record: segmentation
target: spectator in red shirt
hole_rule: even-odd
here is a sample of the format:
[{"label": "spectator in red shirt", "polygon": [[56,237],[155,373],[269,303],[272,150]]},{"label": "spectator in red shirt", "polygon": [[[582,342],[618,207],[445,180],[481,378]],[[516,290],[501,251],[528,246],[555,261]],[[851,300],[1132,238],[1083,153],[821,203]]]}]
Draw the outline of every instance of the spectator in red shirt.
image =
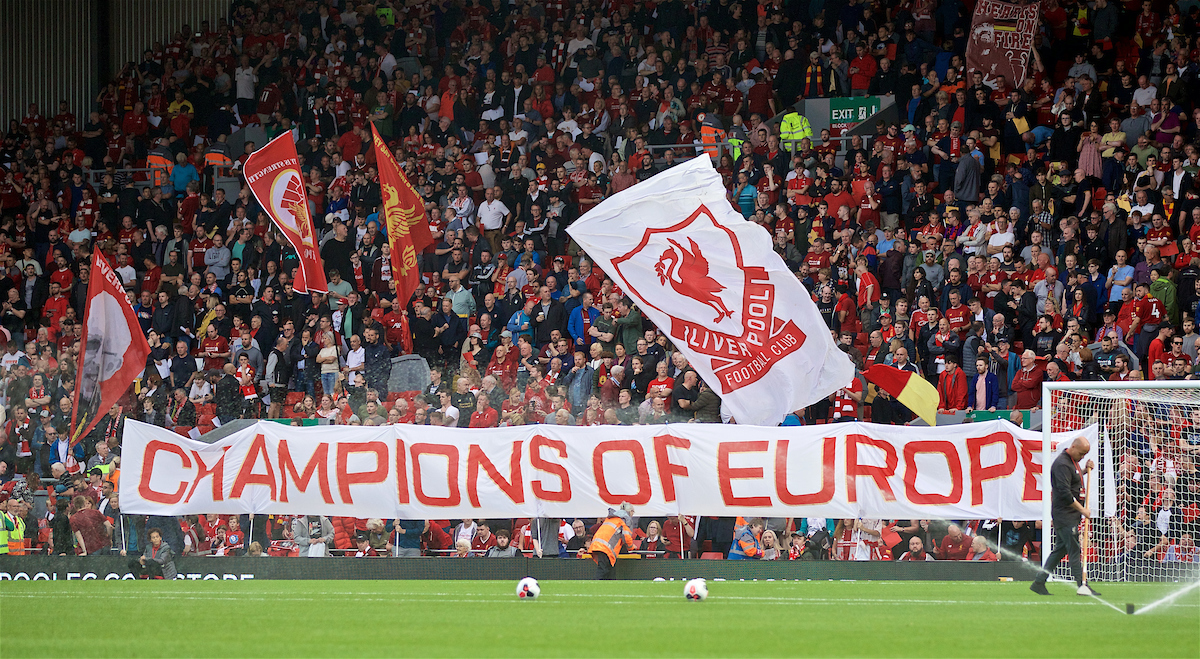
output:
[{"label": "spectator in red shirt", "polygon": [[960,410],[964,410],[968,407],[967,386],[967,376],[958,366],[958,357],[954,355],[945,355],[945,370],[940,374],[937,388],[939,395],[939,411],[954,413]]},{"label": "spectator in red shirt", "polygon": [[960,342],[965,340],[967,331],[971,325],[972,319],[972,314],[968,306],[962,304],[962,299],[961,292],[957,289],[951,289],[948,292],[949,306],[944,310],[944,316],[949,323],[951,330],[956,332],[959,336]]},{"label": "spectator in red shirt", "polygon": [[951,524],[948,528],[947,534],[942,540],[938,553],[939,560],[966,560],[971,549],[972,540],[964,534],[962,530],[959,526]]},{"label": "spectator in red shirt", "polygon": [[646,396],[647,399],[663,399],[663,404],[665,409],[670,409],[671,397],[674,387],[674,379],[668,376],[668,370],[670,365],[666,359],[659,361],[656,365],[656,378],[650,381],[647,387]]},{"label": "spectator in red shirt", "polygon": [[476,522],[477,530],[474,537],[471,542],[471,551],[473,555],[481,556],[493,547],[497,546],[497,537],[490,532],[490,523],[486,520],[480,520]]},{"label": "spectator in red shirt", "polygon": [[1037,359],[1033,350],[1025,350],[1020,357],[1021,367],[1013,377],[1011,390],[1016,394],[1015,409],[1023,410],[1036,408],[1040,402],[1042,381],[1044,376],[1042,367],[1037,363]]},{"label": "spectator in red shirt", "polygon": [[82,555],[98,553],[109,546],[109,541],[112,531],[112,525],[100,512],[95,509],[91,500],[81,495],[75,497],[72,501],[72,506],[77,512],[70,516],[70,526]]},{"label": "spectator in red shirt", "polygon": [[857,278],[856,282],[858,310],[862,323],[863,331],[870,332],[878,328],[877,304],[881,297],[881,289],[877,277],[869,272],[868,261],[866,257],[861,256],[856,259],[856,268]]},{"label": "spectator in red shirt", "polygon": [[969,561],[998,561],[997,555],[989,548],[987,540],[982,536],[977,535],[972,538],[970,546],[970,551],[966,558]]},{"label": "spectator in red shirt", "polygon": [[489,428],[496,427],[498,423],[498,414],[497,410],[491,407],[487,392],[480,392],[477,397],[477,401],[476,410],[471,414],[469,422],[469,427],[474,428]]}]

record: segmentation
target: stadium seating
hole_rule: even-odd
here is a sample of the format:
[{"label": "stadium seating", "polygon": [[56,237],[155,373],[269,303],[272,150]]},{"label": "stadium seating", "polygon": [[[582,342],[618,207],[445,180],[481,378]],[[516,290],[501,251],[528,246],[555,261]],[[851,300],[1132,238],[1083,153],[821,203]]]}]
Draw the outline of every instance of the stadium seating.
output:
[{"label": "stadium seating", "polygon": [[[533,3],[526,17],[521,4],[501,3],[494,13],[470,3],[392,3],[377,16],[356,16],[347,7],[358,3],[320,1],[326,15],[309,12],[306,3],[262,3],[262,10],[240,1],[219,23],[202,32],[145,33],[145,42],[127,44],[133,52],[146,52],[138,63],[113,77],[91,80],[101,92],[88,107],[32,108],[20,116],[0,117],[8,131],[0,157],[0,249],[9,260],[8,285],[27,307],[25,317],[4,313],[0,324],[22,356],[7,356],[6,369],[20,366],[60,384],[85,371],[68,356],[81,327],[59,321],[84,317],[89,291],[81,276],[95,253],[112,266],[135,302],[135,315],[169,348],[180,338],[194,352],[188,357],[203,360],[201,326],[209,323],[220,329],[217,344],[229,349],[229,341],[240,339],[240,327],[251,328],[262,360],[252,378],[263,384],[272,338],[290,324],[297,333],[316,323],[333,329],[344,342],[363,324],[383,325],[387,315],[379,305],[389,298],[381,244],[400,237],[380,230],[379,217],[386,216],[371,141],[362,139],[357,129],[371,130],[371,117],[425,203],[425,218],[439,236],[419,262],[426,297],[412,300],[413,309],[437,305],[445,291],[438,272],[445,254],[460,237],[468,248],[473,237],[467,229],[458,237],[445,221],[447,209],[456,203],[455,177],[462,175],[471,209],[467,224],[482,225],[485,180],[512,215],[501,233],[518,234],[517,222],[530,220],[531,183],[538,193],[559,193],[563,206],[555,209],[556,222],[574,221],[590,204],[612,196],[670,165],[662,149],[675,144],[674,157],[682,161],[715,133],[721,155],[732,155],[728,138],[743,140],[737,160],[717,158],[730,198],[766,191],[769,202],[764,208],[739,206],[747,220],[773,231],[785,225],[802,225],[801,204],[810,219],[821,200],[843,205],[830,191],[829,179],[841,179],[855,191],[848,230],[827,233],[821,223],[780,249],[795,248],[797,260],[826,264],[838,297],[853,302],[859,288],[852,257],[883,239],[879,215],[860,203],[868,179],[880,190],[886,182],[889,191],[880,201],[899,224],[898,238],[912,240],[931,212],[942,212],[965,226],[972,212],[992,206],[995,214],[1015,209],[1021,218],[1011,243],[1017,255],[1028,245],[1030,181],[1060,159],[1081,170],[1093,189],[1092,210],[1102,210],[1107,194],[1136,203],[1139,174],[1151,174],[1150,198],[1143,211],[1164,214],[1173,232],[1163,249],[1135,249],[1144,233],[1123,209],[1101,242],[1086,244],[1086,218],[1070,217],[1065,200],[1075,188],[1067,179],[1042,192],[1056,201],[1046,248],[1059,271],[1068,295],[1079,285],[1103,302],[1113,290],[1106,282],[1079,284],[1063,271],[1067,254],[1101,260],[1103,274],[1115,263],[1117,248],[1128,252],[1131,277],[1150,282],[1152,265],[1162,264],[1158,287],[1141,305],[1159,301],[1176,323],[1195,320],[1200,306],[1189,283],[1200,276],[1200,247],[1193,246],[1193,254],[1178,254],[1195,219],[1191,213],[1199,196],[1200,160],[1192,155],[1200,139],[1200,124],[1191,116],[1197,105],[1195,62],[1186,62],[1188,43],[1178,50],[1183,82],[1171,80],[1155,51],[1157,43],[1176,50],[1167,37],[1188,40],[1192,21],[1171,27],[1162,21],[1157,4],[1139,19],[1140,7],[1114,7],[1121,25],[1163,25],[1134,37],[1124,28],[1108,36],[1063,36],[1051,25],[1039,33],[1037,70],[1029,74],[1032,90],[1019,89],[1015,105],[991,76],[977,89],[965,64],[955,71],[961,82],[949,83],[946,73],[953,61],[966,61],[965,41],[954,36],[967,25],[965,13],[958,22],[944,20],[945,3],[933,3],[939,20],[917,26],[910,38],[904,24],[913,13],[908,5],[876,3],[867,17],[860,4],[841,8],[819,29],[797,3],[758,3],[746,11],[751,20],[735,19],[723,3],[692,3],[681,13],[658,11],[663,4],[634,1],[605,4],[602,12],[578,2]],[[365,304],[342,313],[337,303],[300,296],[281,303],[280,271],[293,268],[296,256],[265,214],[259,222],[259,205],[242,173],[245,143],[260,146],[269,138],[294,129],[303,175],[314,178],[307,199],[319,243],[326,246],[345,227],[349,237],[344,260],[336,243],[332,255],[323,250],[327,272],[339,264],[345,280]],[[1016,354],[1028,347],[1058,360],[1070,379],[1103,378],[1093,370],[1100,365],[1093,350],[1069,348],[1067,359],[1053,354],[1067,334],[1038,337],[1029,327],[1037,318],[1003,316]],[[1149,130],[1146,146],[1133,148],[1145,126],[1126,109],[1134,90],[1121,89],[1116,61],[1138,76],[1147,73],[1146,98],[1162,103],[1166,119],[1179,119],[1179,134]],[[163,402],[149,396],[155,413],[144,413],[138,394],[146,392],[157,375],[152,370],[120,400],[124,414],[155,421],[182,436],[213,431],[218,422],[216,403],[196,404],[196,428],[162,420]],[[1093,118],[1105,124],[1110,117],[1129,122],[1128,144],[1139,159],[1136,168],[1112,162],[1079,141]],[[830,66],[829,52],[854,53],[852,38],[867,42],[872,67],[884,53],[894,72],[865,82]],[[568,268],[592,267],[586,254],[556,243],[543,229],[526,226],[524,237],[533,237],[542,266],[532,268],[534,292],[539,279],[544,282],[554,256],[563,256]],[[810,144],[798,147],[797,158],[759,142],[758,133],[745,127],[761,126],[774,138],[781,136],[793,106],[811,127]],[[254,302],[235,305],[231,293],[242,284],[225,266],[205,262],[210,247],[223,259],[225,252],[209,243],[221,234],[230,257],[240,253],[239,266],[254,274],[245,285]],[[471,377],[486,375],[486,363],[462,369],[453,348],[448,363],[427,335],[418,334],[415,350],[431,365],[445,368],[448,381],[461,370]],[[1175,185],[1168,158],[1160,172],[1139,172],[1151,152],[1158,156],[1183,155],[1190,178],[1180,178],[1176,204],[1164,204],[1161,191]],[[1060,298],[1051,326],[1064,332],[1072,319],[1081,324],[1082,345],[1088,345],[1103,318],[1099,307],[1077,319]],[[1134,457],[1138,469],[1157,483],[1175,482],[1163,473],[1163,448],[1157,444]],[[403,342],[386,341],[367,363],[372,383],[385,382],[391,373],[377,368],[403,349]],[[934,282],[935,299],[949,274],[946,265],[959,258],[972,269],[971,249],[956,243],[948,256],[937,256],[937,265],[921,272],[942,272],[943,281]],[[1138,353],[1144,372],[1129,376],[1143,379],[1155,376],[1148,341],[1127,335],[1121,350]],[[853,312],[841,327],[830,328],[854,333],[853,347],[865,355],[870,350],[870,331]],[[178,271],[167,260],[171,249],[153,234],[161,226],[170,242],[177,227],[184,237],[174,245],[191,265]],[[385,414],[404,399],[410,411],[423,404],[420,391],[388,392],[382,404]],[[928,341],[913,327],[911,360],[929,371]],[[502,329],[524,301],[519,291],[498,305],[500,320],[495,329]],[[512,150],[498,133],[513,130],[510,140],[521,136],[511,126],[516,113],[526,116],[525,143]],[[164,282],[164,269],[201,277],[195,291]],[[878,131],[866,95],[894,101]],[[866,172],[854,172],[850,133],[862,133]],[[478,323],[483,295],[493,285],[485,277],[476,291],[474,311],[464,313],[467,329]],[[919,301],[912,275],[908,280],[888,283],[916,309]],[[926,183],[930,205],[916,212],[909,196],[917,180]],[[594,269],[594,279],[581,279],[590,290],[615,290],[609,275]],[[501,82],[497,97],[513,103],[511,108],[480,93],[490,75]],[[1072,120],[1070,130],[1053,126],[1058,118],[1038,123],[1038,113],[1061,111]],[[287,391],[281,416],[294,419],[293,406],[305,399],[302,391]],[[672,66],[659,75],[648,53],[653,49],[657,59],[666,51],[683,72]],[[911,123],[915,126],[911,153],[902,135],[889,139],[888,131]],[[633,37],[614,27],[613,17],[628,8]],[[902,158],[905,165],[892,181],[880,181],[882,164],[898,164]],[[506,254],[500,272],[526,272],[515,254]],[[809,83],[805,65],[810,51],[819,54],[813,73],[825,84]],[[355,101],[354,93],[370,92],[375,83],[386,93],[381,106],[376,97]],[[853,106],[850,125],[831,124],[832,114]],[[1164,377],[1195,378],[1197,369],[1190,356],[1183,370]],[[469,250],[469,272],[482,265],[478,241]],[[997,138],[997,144],[968,153],[969,140]],[[1047,293],[1032,292],[1022,302],[1044,308]],[[712,77],[715,69],[736,80],[731,92]],[[1017,122],[1027,122],[1037,143],[1024,143]],[[821,237],[830,250],[827,254],[803,254]],[[938,208],[952,190],[959,199],[958,210]],[[463,99],[442,103],[451,86],[467,91]],[[19,379],[7,371],[6,407],[14,406],[11,384]],[[736,52],[738,31],[753,38],[747,50]],[[338,408],[335,422],[347,423],[353,411],[346,405]],[[9,83],[16,93],[36,93],[38,85]],[[858,405],[856,419],[872,421],[871,405]],[[1015,263],[1002,263],[1004,278],[1020,277]],[[349,251],[360,253],[363,266],[357,273],[350,263]],[[778,185],[790,192],[805,188],[793,201],[778,195]],[[922,97],[908,105],[911,83],[920,86]],[[899,272],[907,274],[917,267],[900,256]],[[1093,81],[1099,97],[1087,97],[1085,77]],[[1001,184],[1001,194],[992,196],[986,190],[990,180]],[[667,85],[677,92],[678,107],[665,99]],[[227,247],[242,239],[241,229],[249,229],[248,242],[231,250]],[[647,170],[631,172],[627,164],[650,161]],[[90,452],[104,431],[96,429],[86,445]],[[591,60],[585,43],[598,45],[599,60]],[[969,94],[962,107],[952,88],[960,87]],[[157,31],[164,24],[152,13],[145,21]],[[751,178],[744,187],[734,182],[740,169]],[[689,128],[675,131],[666,125],[665,116]],[[218,62],[233,80],[216,80]],[[953,121],[963,121],[961,137],[952,137]],[[985,320],[996,303],[983,296]],[[797,276],[819,277],[806,263]],[[1003,411],[1017,405],[1015,394],[999,406]],[[236,74],[243,54],[251,61],[248,69]],[[266,299],[265,288],[274,282],[275,302]],[[302,38],[291,43],[292,26],[301,28]],[[585,172],[597,166],[603,171],[592,181]],[[832,422],[828,414],[812,420],[818,426]],[[53,225],[61,242],[52,244],[48,232]],[[540,54],[549,60],[545,68],[534,68]],[[516,107],[529,94],[532,110]],[[103,177],[110,164],[114,178],[110,186]],[[568,322],[556,328],[570,341]],[[238,225],[238,213],[245,213],[250,226]],[[709,544],[702,557],[721,555]],[[63,289],[59,297],[49,294],[55,282]],[[1041,404],[1039,390],[1033,403],[1021,405],[1031,409]],[[1013,375],[996,361],[997,375]],[[696,421],[685,411],[674,421]],[[1093,42],[1101,47],[1099,59],[1091,54]],[[512,82],[519,69],[531,77]],[[891,253],[882,249],[877,259],[882,264]],[[167,358],[156,350],[151,358],[161,363]],[[978,172],[972,168],[973,155],[982,161]],[[1004,166],[1012,159],[1021,165],[1012,171]],[[1180,425],[1180,443],[1191,438]],[[348,194],[335,199],[335,184]],[[24,265],[32,265],[34,274],[24,277]],[[610,47],[615,45],[619,60],[611,60]],[[659,332],[646,318],[643,329]],[[973,91],[984,92],[984,100],[976,102]],[[1085,57],[1081,64],[1073,62],[1076,51]],[[522,34],[532,50],[521,50]],[[985,214],[981,221],[990,226],[994,217]],[[820,137],[824,128],[832,130],[828,140]],[[358,174],[368,177],[365,184],[355,183]],[[873,274],[882,275],[883,265],[875,265]],[[619,300],[619,291],[601,302]],[[806,129],[796,128],[791,137],[799,137]],[[936,81],[921,69],[936,71]],[[985,116],[994,120],[991,128],[985,127]],[[175,90],[184,100],[173,104]],[[1038,378],[1047,365],[1038,362]],[[517,519],[513,529],[530,522]],[[57,75],[39,70],[29,75]],[[416,141],[405,138],[411,127]],[[767,174],[768,163],[779,180]],[[227,382],[216,387],[224,395]],[[768,27],[757,30],[760,18]],[[599,101],[599,108],[582,106]],[[495,332],[486,339],[500,341]]]}]

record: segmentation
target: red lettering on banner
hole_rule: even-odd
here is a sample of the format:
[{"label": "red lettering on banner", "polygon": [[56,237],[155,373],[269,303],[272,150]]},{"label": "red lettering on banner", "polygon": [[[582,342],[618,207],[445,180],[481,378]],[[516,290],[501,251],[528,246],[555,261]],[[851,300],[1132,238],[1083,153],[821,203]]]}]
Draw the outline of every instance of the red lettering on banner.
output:
[{"label": "red lettering on banner", "polygon": [[561,459],[566,460],[568,455],[565,442],[551,439],[536,433],[530,443],[530,458],[533,468],[556,476],[560,479],[561,487],[558,491],[547,490],[543,488],[541,480],[531,480],[533,493],[537,499],[546,501],[567,502],[571,501],[571,489],[569,476],[564,466],[548,461],[541,456],[541,448],[545,447],[555,450]]},{"label": "red lettering on banner", "polygon": [[672,502],[676,500],[676,494],[674,480],[675,476],[688,477],[688,469],[684,466],[670,462],[668,447],[673,447],[688,451],[691,446],[691,440],[670,435],[660,435],[653,438],[656,462],[665,501]]},{"label": "red lettering on banner", "polygon": [[685,343],[697,352],[712,357],[712,366],[719,381],[722,393],[727,394],[757,381],[770,371],[774,364],[799,349],[808,338],[792,321],[773,316],[774,287],[766,270],[760,267],[742,268],[746,278],[743,303],[744,333],[741,337],[711,330],[697,323],[677,318],[673,319],[671,333],[674,338]]},{"label": "red lettering on banner", "polygon": [[503,478],[492,462],[478,445],[472,444],[468,448],[467,469],[467,488],[468,498],[472,506],[480,508],[480,502],[477,490],[477,484],[480,466],[486,472],[491,479],[509,498],[514,503],[519,504],[524,503],[524,494],[521,467],[521,452],[523,441],[518,440],[513,442],[512,450],[510,456],[510,476],[507,480]]},{"label": "red lettering on banner", "polygon": [[729,463],[729,454],[736,453],[767,452],[769,441],[762,440],[758,441],[730,442],[721,442],[718,447],[718,459],[717,472],[720,492],[725,505],[750,506],[772,506],[772,499],[768,496],[742,497],[735,497],[732,490],[732,480],[739,479],[763,479],[764,469],[760,467],[731,467]]},{"label": "red lettering on banner", "polygon": [[[386,478],[388,473],[388,448],[385,443],[378,441],[370,442],[349,442],[337,444],[336,465],[336,476],[338,483],[339,494],[343,503],[349,504],[353,503],[350,487],[353,484],[370,484],[383,482]],[[374,453],[376,457],[376,467],[373,471],[365,472],[348,472],[348,456],[355,453]]]},{"label": "red lettering on banner", "polygon": [[206,465],[201,458],[199,452],[193,450],[192,453],[197,464],[197,472],[190,490],[184,502],[189,503],[201,480],[206,477],[210,478],[212,501],[223,501],[224,458],[230,447],[224,447],[220,456],[211,468]]},{"label": "red lettering on banner", "polygon": [[[1009,433],[1003,432],[996,432],[983,437],[970,437],[966,439],[967,448],[970,462],[970,476],[972,484],[971,499],[971,506],[978,506],[983,504],[983,483],[988,480],[1000,479],[1009,476],[1014,472],[1017,462],[1017,452],[1013,444],[1014,437]],[[981,455],[982,448],[992,444],[1003,444],[1005,452],[1005,457],[1004,461],[995,465],[983,467]]]},{"label": "red lettering on banner", "polygon": [[324,502],[329,505],[334,503],[328,476],[328,464],[329,444],[325,442],[320,442],[306,464],[302,474],[298,472],[290,453],[287,439],[280,439],[278,453],[278,459],[280,475],[280,483],[279,502],[288,502],[288,474],[295,481],[297,490],[304,494],[315,472],[317,476],[319,488]]},{"label": "red lettering on banner", "polygon": [[[887,479],[895,474],[898,463],[898,458],[895,448],[886,440],[872,438],[865,435],[852,433],[847,435],[846,442],[846,473],[848,501],[852,503],[857,502],[857,478],[861,476],[870,476],[881,492],[885,501],[895,501],[895,495]],[[879,448],[885,452],[885,466],[861,465],[858,461],[858,447],[860,443]]]},{"label": "red lettering on banner", "polygon": [[[459,453],[457,446],[444,444],[416,443],[410,447],[413,466],[413,488],[416,499],[419,503],[432,506],[445,507],[458,506],[461,500],[458,471]],[[443,455],[448,459],[447,472],[448,495],[444,497],[430,497],[423,490],[423,477],[420,460],[420,455]]]},{"label": "red lettering on banner", "polygon": [[150,485],[157,453],[162,452],[174,453],[179,456],[185,469],[190,469],[192,465],[186,451],[177,445],[156,440],[152,440],[147,443],[143,453],[143,459],[138,489],[139,494],[144,500],[166,505],[171,505],[179,503],[187,489],[187,481],[181,481],[178,489],[174,494],[170,494],[153,490]]},{"label": "red lettering on banner", "polygon": [[[230,498],[235,499],[240,498],[246,486],[251,484],[264,485],[270,488],[270,497],[271,501],[276,501],[276,479],[274,469],[267,453],[264,436],[256,433],[231,489]],[[266,474],[254,474],[253,470],[260,455],[265,463]]]},{"label": "red lettering on banner", "polygon": [[399,504],[406,505],[410,503],[407,470],[407,456],[404,441],[398,439],[396,444],[395,459],[395,463],[398,497]]},{"label": "red lettering on banner", "polygon": [[[913,441],[906,444],[903,451],[905,464],[904,483],[907,497],[910,502],[917,505],[933,505],[954,504],[960,502],[964,488],[961,462],[956,448],[952,442],[946,441],[924,440],[926,441]],[[949,494],[923,493],[916,489],[916,480],[918,473],[915,459],[917,454],[941,453],[946,459],[950,469],[951,489]]]},{"label": "red lettering on banner", "polygon": [[814,505],[828,503],[834,498],[836,483],[835,474],[836,439],[831,437],[823,438],[821,489],[815,493],[803,494],[794,494],[790,492],[787,485],[788,453],[790,440],[778,440],[776,446],[775,470],[776,492],[781,502],[785,505]]},{"label": "red lettering on banner", "polygon": [[1042,474],[1042,464],[1034,462],[1034,455],[1040,455],[1043,449],[1043,440],[1019,440],[1021,458],[1024,465],[1025,474],[1022,501],[1042,501],[1043,495],[1036,477]]},{"label": "red lettering on banner", "polygon": [[[649,501],[652,493],[647,463],[641,443],[635,440],[616,440],[598,443],[593,452],[592,465],[599,496],[605,503],[616,505],[626,502],[636,505],[642,505]],[[608,488],[603,461],[606,452],[629,452],[634,460],[634,470],[638,488],[635,494],[613,494]]]}]

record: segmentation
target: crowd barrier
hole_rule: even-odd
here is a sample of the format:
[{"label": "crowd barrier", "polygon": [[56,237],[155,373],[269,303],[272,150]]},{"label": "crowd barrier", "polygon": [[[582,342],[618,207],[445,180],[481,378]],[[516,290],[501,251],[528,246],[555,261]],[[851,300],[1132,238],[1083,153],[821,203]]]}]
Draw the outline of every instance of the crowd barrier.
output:
[{"label": "crowd barrier", "polygon": [[[516,580],[526,576],[551,580],[589,580],[595,578],[596,564],[587,559],[381,558],[297,558],[189,557],[177,559],[178,578],[194,580],[247,580],[251,579],[298,580],[418,580],[425,579],[468,580]],[[936,562],[746,561],[627,559],[618,560],[615,578],[629,580],[651,580],[657,578],[684,580],[694,578],[737,580],[893,580],[994,581],[1004,578],[1031,582],[1036,568],[1025,562]],[[128,558],[105,556],[75,557],[46,556],[13,556],[0,558],[0,580],[111,580],[129,578]]]}]

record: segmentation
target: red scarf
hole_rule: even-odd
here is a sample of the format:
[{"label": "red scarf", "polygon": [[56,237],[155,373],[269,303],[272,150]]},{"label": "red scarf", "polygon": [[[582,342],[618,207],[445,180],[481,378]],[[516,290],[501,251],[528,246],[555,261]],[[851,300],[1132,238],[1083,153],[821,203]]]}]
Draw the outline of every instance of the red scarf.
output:
[{"label": "red scarf", "polygon": [[363,265],[361,262],[357,265],[353,266],[353,276],[357,285],[357,290],[365,290],[365,280],[363,272]]},{"label": "red scarf", "polygon": [[581,314],[583,322],[583,337],[585,345],[590,345],[594,339],[590,334],[591,323],[590,316],[590,308],[581,308]]},{"label": "red scarf", "polygon": [[118,415],[111,419],[105,431],[105,439],[107,440],[116,437],[117,433],[121,426],[121,422],[123,421],[123,415]]}]

